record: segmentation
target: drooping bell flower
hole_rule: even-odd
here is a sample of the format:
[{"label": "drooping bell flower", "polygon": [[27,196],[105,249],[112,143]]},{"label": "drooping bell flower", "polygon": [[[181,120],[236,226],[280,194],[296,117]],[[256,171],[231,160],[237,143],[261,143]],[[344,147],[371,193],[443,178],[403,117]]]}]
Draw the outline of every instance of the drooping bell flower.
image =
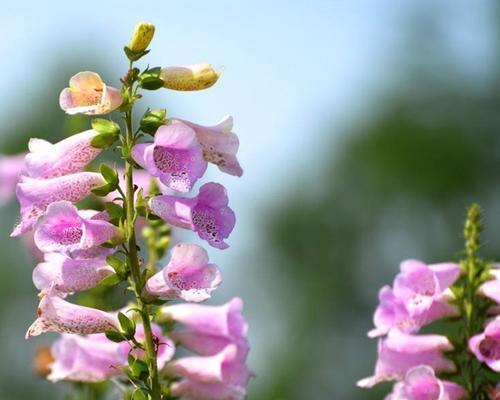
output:
[{"label": "drooping bell flower", "polygon": [[206,63],[186,66],[167,67],[162,69],[160,76],[164,83],[164,87],[170,89],[180,91],[194,91],[207,89],[216,83],[221,73],[214,70],[210,64]]},{"label": "drooping bell flower", "polygon": [[98,74],[93,72],[86,71],[80,72],[72,77],[69,82],[69,87],[64,89],[61,93],[59,98],[60,106],[67,114],[73,114],[100,115],[109,113],[119,107],[123,101],[120,91],[117,89],[106,85]]},{"label": "drooping bell flower", "polygon": [[385,400],[462,400],[466,398],[466,392],[461,386],[453,382],[447,381],[443,381],[437,378],[433,369],[426,365],[420,365],[409,370],[406,374],[404,380],[395,384],[392,393]]},{"label": "drooping bell flower", "polygon": [[489,367],[496,372],[500,372],[500,317],[497,317],[489,322],[486,326],[485,330],[481,333],[472,337],[469,341],[469,348],[475,355],[478,360],[485,363]]},{"label": "drooping bell flower", "polygon": [[4,155],[0,155],[0,207],[11,201],[15,196],[15,189],[20,177],[22,171],[24,167],[24,160],[25,154],[19,154],[10,156]]},{"label": "drooping bell flower", "polygon": [[166,320],[171,320],[182,325],[174,330],[172,337],[178,342],[190,350],[202,355],[213,355],[218,353],[224,349],[228,344],[236,344],[242,354],[247,353],[249,348],[247,338],[248,325],[242,313],[243,307],[243,301],[239,298],[234,298],[225,304],[217,306],[194,304],[178,304],[162,307],[160,311],[160,318]]},{"label": "drooping bell flower", "polygon": [[60,338],[53,343],[51,350],[54,361],[51,366],[51,372],[48,377],[51,382],[66,381],[89,382],[101,382],[122,374],[118,367],[126,365],[126,361],[119,351],[119,344],[108,340],[104,334],[94,334],[86,336],[82,336],[71,334],[63,334]]},{"label": "drooping bell flower", "polygon": [[411,315],[407,309],[403,300],[396,297],[391,287],[385,285],[379,292],[379,304],[373,317],[375,328],[368,333],[368,337],[377,337],[385,335],[392,329],[397,329],[403,332],[410,333],[415,333],[423,326],[442,318],[451,317],[459,315],[459,309],[454,305],[448,303],[442,299],[433,301],[429,309],[419,314]]},{"label": "drooping bell flower", "polygon": [[160,217],[171,225],[196,231],[201,239],[205,240],[212,246],[221,249],[229,248],[229,245],[223,241],[229,236],[235,225],[235,215],[232,209],[228,207],[228,199],[226,190],[222,185],[212,182],[203,185],[200,189],[198,196],[191,198],[182,198],[174,196],[165,195],[153,197],[149,202],[152,212]]},{"label": "drooping bell flower", "polygon": [[189,391],[197,390],[199,394],[193,398],[206,398],[201,394],[205,392],[207,396],[214,396],[216,392],[221,392],[224,387],[224,392],[245,393],[249,378],[253,375],[245,364],[245,358],[239,354],[237,346],[233,345],[228,345],[218,353],[212,356],[195,356],[183,357],[175,360],[167,366],[166,371],[174,375],[178,376],[191,383],[191,385],[185,383],[172,388],[175,395],[188,398],[193,395]]},{"label": "drooping bell flower", "polygon": [[59,201],[49,205],[44,216],[40,220],[37,225],[35,233],[35,242],[38,248],[45,252],[68,252],[74,250],[81,250],[90,249],[100,245],[105,242],[110,241],[118,241],[121,236],[121,232],[117,227],[95,215],[89,218],[85,216],[85,212],[79,212],[77,208],[71,203],[67,201]]},{"label": "drooping bell flower", "polygon": [[21,221],[14,229],[11,236],[18,236],[32,229],[39,217],[43,215],[49,204],[63,200],[71,202],[77,202],[91,194],[91,189],[104,184],[105,182],[101,174],[89,172],[81,172],[56,178],[46,179],[36,179],[25,177],[18,183],[16,190],[17,197],[20,204]]},{"label": "drooping bell flower", "polygon": [[42,298],[38,307],[38,317],[30,327],[26,334],[26,339],[39,335],[45,332],[72,333],[84,335],[88,334],[103,333],[107,330],[117,330],[119,325],[115,315],[96,309],[82,306],[70,303],[62,299],[55,290],[51,289],[46,293],[42,294]]},{"label": "drooping bell flower", "polygon": [[163,184],[172,189],[181,192],[189,192],[197,180],[202,177],[206,170],[207,164],[203,157],[201,147],[197,140],[196,135],[194,130],[184,124],[179,123],[166,126],[161,126],[157,131],[154,138],[154,143],[142,143],[135,145],[132,151],[132,155],[135,161],[149,172],[152,176],[157,177]]},{"label": "drooping bell flower", "polygon": [[244,173],[236,157],[239,146],[239,140],[237,135],[232,132],[233,126],[233,118],[230,116],[226,116],[218,124],[209,127],[198,125],[186,120],[174,119],[170,120],[171,123],[183,123],[194,129],[197,138],[202,148],[204,160],[218,166],[220,170],[231,175],[240,176]]},{"label": "drooping bell flower", "polygon": [[457,264],[451,263],[442,263],[429,265],[417,260],[406,260],[401,263],[401,272],[396,276],[393,287],[393,292],[396,298],[400,299],[403,303],[411,316],[417,316],[429,311],[435,301],[442,301],[450,298],[451,294],[448,289],[460,275],[460,268]]},{"label": "drooping bell flower", "polygon": [[490,270],[490,274],[492,279],[487,281],[481,285],[479,289],[479,293],[487,297],[500,305],[500,267],[498,264],[494,264]]},{"label": "drooping bell flower", "polygon": [[105,257],[94,258],[90,259],[73,259],[66,255],[61,253],[46,253],[44,262],[38,264],[33,271],[33,282],[36,288],[43,292],[48,291],[52,286],[56,292],[63,294],[67,294],[90,289],[98,285],[101,280],[114,273],[113,268],[108,265]]},{"label": "drooping bell flower", "polygon": [[[158,343],[157,354],[157,362],[158,370],[162,370],[169,361],[173,358],[175,351],[175,346],[172,340],[164,335],[160,326],[153,323],[151,327],[155,343]],[[124,360],[127,360],[128,355],[131,354],[137,358],[144,359],[144,351],[139,349],[133,349],[130,342],[121,342],[119,348],[119,353]],[[135,339],[140,343],[144,343],[145,339],[144,326],[140,324],[136,326]]]},{"label": "drooping bell flower", "polygon": [[197,302],[201,302],[211,297],[211,292],[219,286],[222,280],[220,271],[215,264],[209,264],[209,260],[207,252],[201,247],[194,244],[181,243],[176,245],[173,249],[171,259],[168,265],[149,279],[146,284],[146,289],[148,294],[169,299],[177,298],[181,298],[186,301]]},{"label": "drooping bell flower", "polygon": [[453,362],[444,357],[443,353],[454,349],[446,336],[439,335],[416,335],[406,334],[395,330],[391,330],[386,338],[379,340],[378,349],[378,356],[374,376],[358,381],[358,386],[365,388],[369,388],[383,381],[399,380],[403,379],[408,370],[419,365],[427,365],[433,368],[437,372],[454,372],[456,368]]},{"label": "drooping bell flower", "polygon": [[88,130],[83,132],[73,135],[57,143],[53,144],[45,140],[33,138],[29,140],[29,148],[30,152],[26,155],[25,162],[25,174],[33,178],[39,178],[46,179],[61,176],[83,171],[86,165],[90,163],[102,150],[91,145],[92,139],[99,133],[94,130]]}]

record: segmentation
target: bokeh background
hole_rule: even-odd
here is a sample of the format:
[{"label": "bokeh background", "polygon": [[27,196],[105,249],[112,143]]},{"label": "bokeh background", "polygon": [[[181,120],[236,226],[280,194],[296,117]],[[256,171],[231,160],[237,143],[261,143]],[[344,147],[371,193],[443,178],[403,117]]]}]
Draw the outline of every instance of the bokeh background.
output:
[{"label": "bokeh background", "polygon": [[[474,200],[483,204],[486,224],[484,256],[500,256],[500,5],[493,0],[345,1],[261,1],[239,0],[136,2],[132,1],[40,2],[30,0],[23,3],[4,1],[0,18],[1,56],[0,71],[0,153],[12,154],[25,150],[28,137],[43,137],[54,141],[88,127],[88,119],[66,117],[58,107],[58,95],[71,75],[81,70],[95,70],[114,87],[127,67],[122,50],[138,20],[154,22],[158,29],[148,61],[153,65],[179,65],[207,61],[225,70],[217,86],[207,91],[194,93],[156,92],[147,95],[144,105],[168,108],[169,114],[210,126],[226,114],[232,114],[241,141],[240,158],[246,174],[240,179],[220,174],[212,167],[208,177],[227,185],[238,220],[228,251],[211,251],[211,257],[221,266],[226,280],[212,301],[218,304],[236,295],[244,298],[252,348],[249,362],[257,377],[250,384],[250,399],[275,400],[331,399],[335,400],[382,399],[387,385],[370,392],[355,388],[355,381],[372,373],[377,344],[366,337],[379,286],[390,282],[402,259],[410,257],[435,262],[458,258],[462,245],[461,228],[465,207]],[[32,356],[36,345],[49,341],[49,336],[25,343],[24,332],[35,317],[37,300],[31,281],[32,259],[20,242],[7,237],[17,217],[17,204],[0,209],[0,400],[63,399],[67,391],[64,385],[54,386],[32,373]]]}]

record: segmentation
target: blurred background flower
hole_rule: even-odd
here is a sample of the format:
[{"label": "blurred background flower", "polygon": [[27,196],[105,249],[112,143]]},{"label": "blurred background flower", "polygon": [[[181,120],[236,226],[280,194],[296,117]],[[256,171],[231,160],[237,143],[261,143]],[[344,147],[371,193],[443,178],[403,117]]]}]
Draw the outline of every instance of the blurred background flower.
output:
[{"label": "blurred background flower", "polygon": [[[113,87],[128,66],[122,51],[136,22],[144,19],[158,27],[149,60],[163,66],[209,62],[217,69],[224,68],[218,83],[210,90],[185,94],[163,91],[146,94],[151,107],[167,107],[170,116],[212,126],[228,112],[235,117],[235,130],[241,141],[239,158],[245,171],[242,179],[220,174],[216,178],[230,190],[230,204],[239,218],[226,252],[210,251],[210,259],[221,267],[225,280],[212,302],[218,304],[241,295],[250,326],[251,353],[249,362],[257,377],[250,384],[250,399],[381,399],[388,385],[369,392],[354,387],[356,380],[372,373],[376,347],[367,337],[379,287],[390,282],[403,258],[418,258],[430,263],[455,259],[461,248],[461,221],[468,203],[478,200],[485,208],[487,256],[496,257],[500,217],[500,8],[494,0],[423,0],[416,2],[382,1],[243,1],[225,0],[136,4],[119,1],[89,1],[76,5],[58,0],[48,4],[6,2],[2,7],[1,117],[0,153],[13,154],[24,151],[29,136],[55,141],[90,127],[87,118],[65,116],[58,106],[58,95],[73,74],[82,70],[96,71]],[[62,398],[68,388],[47,383],[30,369],[35,347],[47,341],[47,337],[26,343],[23,337],[38,301],[30,278],[35,263],[20,241],[7,238],[18,214],[14,203],[0,211],[0,335],[3,357],[0,366],[0,399]],[[186,239],[197,240],[193,234],[186,232]]]}]

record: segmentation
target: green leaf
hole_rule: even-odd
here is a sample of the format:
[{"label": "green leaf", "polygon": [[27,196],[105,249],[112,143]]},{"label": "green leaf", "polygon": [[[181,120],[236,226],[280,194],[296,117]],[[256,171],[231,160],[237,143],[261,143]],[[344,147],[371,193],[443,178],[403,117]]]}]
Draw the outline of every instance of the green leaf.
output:
[{"label": "green leaf", "polygon": [[118,187],[119,181],[118,173],[117,171],[106,164],[102,163],[100,166],[100,172],[102,176],[103,176],[107,183],[116,187]]},{"label": "green leaf", "polygon": [[125,336],[130,339],[134,338],[136,327],[135,322],[127,317],[126,315],[119,311],[118,315],[118,319]]},{"label": "green leaf", "polygon": [[106,330],[105,333],[106,337],[110,340],[117,343],[122,342],[122,341],[126,340],[123,335],[119,332],[114,330]]},{"label": "green leaf", "polygon": [[105,133],[107,134],[100,134],[94,137],[91,141],[91,145],[96,148],[98,148],[105,149],[110,147],[118,140],[119,136],[120,135],[116,135]]},{"label": "green leaf", "polygon": [[116,285],[122,281],[122,279],[116,274],[112,274],[107,277],[100,282],[100,285],[107,287],[111,287]]},{"label": "green leaf", "polygon": [[140,388],[136,388],[132,394],[131,400],[149,400],[150,398],[149,394],[144,389]]},{"label": "green leaf", "polygon": [[120,133],[120,129],[119,125],[115,122],[110,120],[99,118],[95,119],[93,119],[91,123],[92,127],[92,129],[96,130],[99,134],[103,134],[114,135],[118,136]]},{"label": "green leaf", "polygon": [[107,196],[110,193],[116,190],[117,187],[108,183],[101,186],[96,187],[91,190],[92,193],[98,196],[103,197]]},{"label": "green leaf", "polygon": [[119,220],[125,217],[125,213],[123,208],[120,206],[112,202],[109,202],[105,203],[105,208],[111,220]]},{"label": "green leaf", "polygon": [[141,119],[140,123],[140,127],[142,131],[149,134],[154,135],[159,127],[165,123],[167,113],[165,109],[158,109],[150,110],[148,109],[144,114]]},{"label": "green leaf", "polygon": [[123,277],[126,273],[127,269],[126,267],[126,263],[122,260],[114,255],[110,255],[106,257],[106,261],[115,271],[118,276]]}]

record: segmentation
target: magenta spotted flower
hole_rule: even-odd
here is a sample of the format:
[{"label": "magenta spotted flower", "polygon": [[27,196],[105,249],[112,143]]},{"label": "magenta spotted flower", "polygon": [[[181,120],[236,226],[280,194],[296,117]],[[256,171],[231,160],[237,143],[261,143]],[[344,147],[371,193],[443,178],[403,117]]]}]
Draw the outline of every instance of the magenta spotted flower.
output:
[{"label": "magenta spotted flower", "polygon": [[378,352],[378,357],[374,375],[358,382],[359,387],[369,388],[383,381],[402,380],[407,372],[412,368],[419,365],[427,365],[433,368],[437,372],[454,372],[456,368],[453,362],[444,357],[444,352],[454,349],[449,341],[445,336],[437,335],[416,335],[406,334],[395,330],[391,330],[385,339],[379,339]]},{"label": "magenta spotted flower", "polygon": [[157,177],[163,184],[172,189],[181,192],[189,192],[197,180],[202,177],[206,170],[207,164],[203,158],[201,148],[197,140],[194,130],[184,124],[180,123],[166,126],[161,126],[157,131],[154,138],[154,143],[142,143],[135,145],[132,151],[133,158],[137,163],[148,171],[152,176]]},{"label": "magenta spotted flower", "polygon": [[500,317],[497,317],[490,322],[489,322],[483,332],[472,337],[469,341],[469,348],[475,355],[479,361],[483,362],[496,372],[500,372]]},{"label": "magenta spotted flower", "polygon": [[38,307],[38,317],[30,327],[26,334],[26,339],[39,335],[45,332],[71,333],[78,334],[86,334],[103,333],[107,330],[117,330],[119,326],[116,315],[96,309],[82,306],[70,303],[62,299],[56,291],[53,289],[43,295]]},{"label": "magenta spotted flower", "polygon": [[12,156],[0,155],[0,207],[11,201],[15,196],[15,189],[20,177],[21,173],[24,168],[24,160],[25,154],[21,154]]},{"label": "magenta spotted flower", "polygon": [[113,268],[108,265],[105,257],[100,257],[88,259],[74,259],[62,253],[46,253],[44,262],[38,264],[33,271],[33,282],[36,288],[43,292],[47,292],[52,286],[57,293],[66,294],[90,289],[98,285],[101,280],[114,273]]},{"label": "magenta spotted flower", "polygon": [[62,200],[76,202],[90,195],[92,188],[105,184],[105,182],[101,174],[89,172],[81,172],[73,174],[49,179],[38,179],[23,177],[17,186],[16,193],[20,204],[21,222],[14,229],[11,236],[18,236],[32,229],[39,217],[43,215],[49,204]]},{"label": "magenta spotted flower", "polygon": [[182,380],[172,385],[172,391],[174,395],[182,398],[205,399],[244,399],[246,395],[246,387],[249,379],[252,375],[251,371],[245,366],[245,359],[246,355],[240,355],[237,345],[228,345],[217,354],[210,356],[193,356],[183,357],[175,360],[167,366],[167,371],[172,374],[182,378]]},{"label": "magenta spotted flower", "polygon": [[233,123],[233,118],[230,116],[225,116],[216,126],[201,126],[186,120],[174,119],[169,121],[173,123],[183,123],[195,130],[197,138],[203,150],[203,156],[206,161],[218,166],[220,170],[231,175],[240,176],[244,173],[238,161],[236,156],[239,146],[239,140],[236,134],[232,133]]},{"label": "magenta spotted flower", "polygon": [[218,268],[215,264],[209,264],[208,254],[203,248],[194,244],[181,243],[175,246],[173,250],[171,259],[168,265],[149,279],[146,284],[146,289],[149,294],[165,298],[181,298],[186,301],[197,302],[201,302],[206,300],[211,297],[211,292],[219,286],[222,280],[221,274]]},{"label": "magenta spotted flower", "polygon": [[404,380],[395,384],[392,393],[386,397],[386,400],[462,400],[466,398],[466,393],[461,386],[453,382],[447,381],[443,381],[437,378],[433,369],[426,365],[420,365],[409,370],[406,374]]},{"label": "magenta spotted flower", "polygon": [[37,225],[35,233],[35,242],[38,248],[45,252],[68,252],[74,250],[84,250],[94,248],[108,241],[118,240],[121,236],[121,232],[117,227],[95,215],[91,217],[86,217],[84,212],[79,212],[77,208],[69,202],[65,201],[61,201],[50,204],[46,211],[45,215],[41,218]]},{"label": "magenta spotted flower", "polygon": [[57,143],[53,144],[42,139],[30,139],[29,146],[30,152],[26,155],[25,162],[25,172],[29,177],[46,179],[70,174],[83,171],[86,165],[99,155],[102,150],[91,146],[91,141],[99,133],[94,130],[89,130],[73,135]]},{"label": "magenta spotted flower", "polygon": [[181,326],[172,333],[172,337],[186,348],[202,355],[213,355],[221,351],[229,344],[236,344],[240,350],[241,354],[247,353],[249,348],[247,338],[248,325],[242,313],[243,307],[243,301],[239,298],[233,298],[228,303],[218,306],[194,304],[177,304],[163,307],[160,312],[163,318],[177,322]]},{"label": "magenta spotted flower", "polygon": [[73,114],[100,115],[109,113],[122,105],[123,99],[120,90],[106,85],[98,74],[93,72],[85,71],[77,74],[72,77],[69,82],[69,87],[64,89],[61,93],[59,98],[60,106],[67,114]]},{"label": "magenta spotted flower", "polygon": [[157,215],[171,225],[192,230],[198,233],[200,238],[207,241],[212,246],[221,249],[225,249],[230,246],[223,241],[229,236],[235,225],[235,215],[232,209],[228,207],[228,199],[226,190],[222,185],[212,182],[201,186],[198,196],[191,198],[184,198],[167,195],[153,197],[149,202],[151,210]]},{"label": "magenta spotted flower", "polygon": [[63,334],[52,345],[51,352],[54,359],[48,379],[53,382],[66,381],[89,382],[102,382],[121,374],[119,367],[126,365],[126,361],[120,353],[119,350],[120,345],[107,339],[104,334],[94,334],[86,336],[82,336],[73,334]]}]

